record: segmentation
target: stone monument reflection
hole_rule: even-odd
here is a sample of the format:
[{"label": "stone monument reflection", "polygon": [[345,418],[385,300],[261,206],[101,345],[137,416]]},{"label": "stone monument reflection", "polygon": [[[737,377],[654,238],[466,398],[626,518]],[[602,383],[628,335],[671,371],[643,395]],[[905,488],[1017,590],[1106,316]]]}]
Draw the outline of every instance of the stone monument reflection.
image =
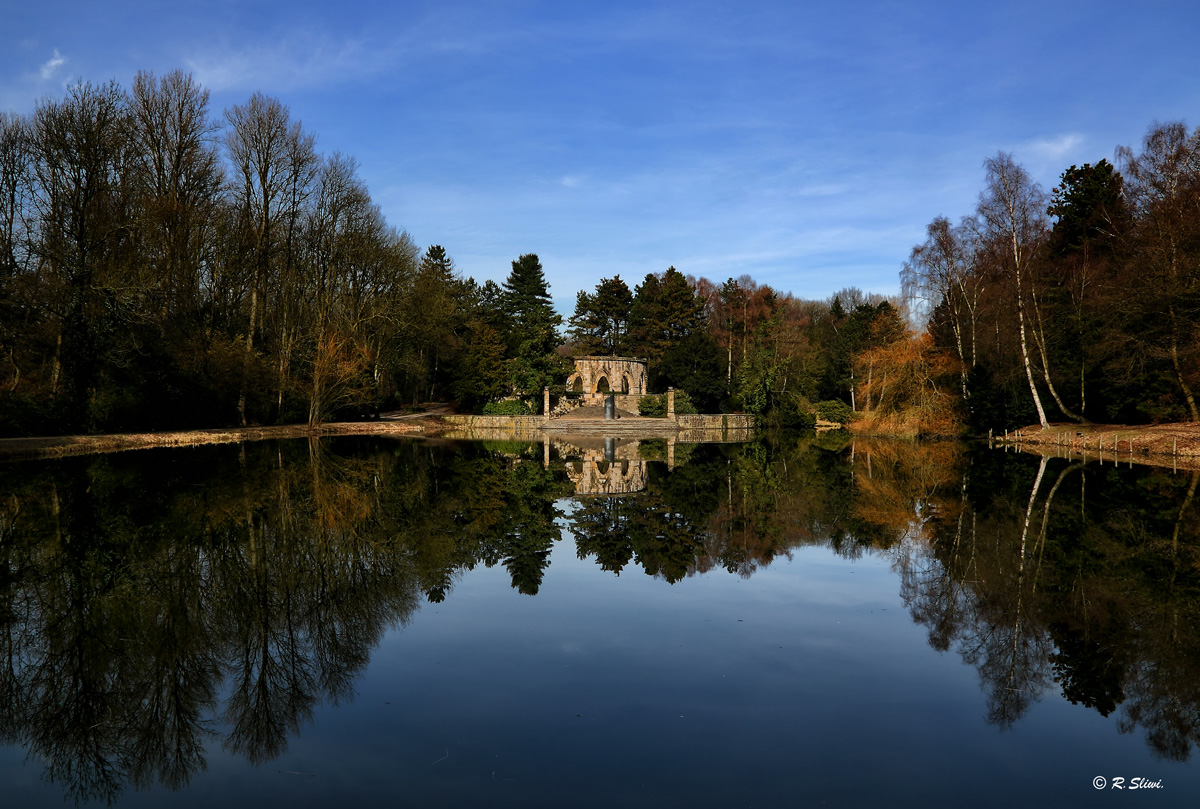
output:
[{"label": "stone monument reflection", "polygon": [[548,467],[551,444],[565,464],[566,470],[578,496],[602,496],[632,494],[646,489],[647,462],[639,456],[639,441],[610,437],[590,437],[550,438],[546,444],[545,462]]}]

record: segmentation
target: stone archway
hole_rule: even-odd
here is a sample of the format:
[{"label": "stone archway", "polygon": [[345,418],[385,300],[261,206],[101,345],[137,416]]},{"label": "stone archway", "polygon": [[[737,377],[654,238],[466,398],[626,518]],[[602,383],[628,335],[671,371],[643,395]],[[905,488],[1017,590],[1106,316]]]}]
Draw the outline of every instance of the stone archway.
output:
[{"label": "stone archway", "polygon": [[[582,393],[585,403],[596,404],[612,392],[622,396],[639,397],[647,393],[646,359],[629,357],[603,357],[589,356],[575,358],[575,372],[566,379],[568,391]],[[627,402],[624,406],[636,406],[636,402]]]}]

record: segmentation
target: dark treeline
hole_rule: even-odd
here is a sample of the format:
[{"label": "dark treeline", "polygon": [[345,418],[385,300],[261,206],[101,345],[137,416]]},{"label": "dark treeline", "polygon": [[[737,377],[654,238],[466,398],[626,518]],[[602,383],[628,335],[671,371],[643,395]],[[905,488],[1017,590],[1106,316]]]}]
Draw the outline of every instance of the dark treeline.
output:
[{"label": "dark treeline", "polygon": [[207,92],[185,73],[139,74],[130,89],[80,82],[59,99],[44,99],[32,114],[0,116],[0,433],[15,434],[162,429],[351,418],[432,400],[455,401],[461,410],[517,413],[540,409],[543,387],[563,394],[572,354],[627,354],[651,359],[651,391],[679,388],[702,410],[743,409],[792,422],[808,416],[815,401],[838,399],[854,407],[856,354],[903,331],[898,312],[880,297],[849,290],[834,304],[800,301],[743,277],[716,284],[667,269],[630,288],[617,276],[599,281],[594,293],[580,292],[568,330],[553,307],[541,262],[534,253],[517,257],[504,284],[462,278],[442,245],[420,251],[407,235],[387,224],[349,156],[319,154],[315,140],[278,100],[258,94],[214,117]]},{"label": "dark treeline", "polygon": [[534,253],[519,256],[503,285],[461,277],[444,246],[421,249],[385,220],[348,155],[318,153],[315,140],[278,100],[259,94],[214,116],[205,90],[185,73],[138,74],[131,88],[80,83],[26,115],[0,115],[0,435],[183,428],[355,418],[430,401],[453,401],[463,411],[523,413],[541,409],[543,387],[563,395],[572,355],[615,354],[649,358],[650,391],[683,390],[700,411],[743,410],[789,426],[858,416],[882,431],[949,434],[967,427],[977,432],[1054,419],[1138,422],[1200,418],[1193,390],[1200,382],[1200,136],[1178,123],[1153,126],[1139,152],[1119,148],[1116,162],[1070,167],[1048,197],[1006,153],[988,160],[978,210],[956,225],[939,216],[903,268],[903,299],[846,289],[825,301],[802,300],[741,275],[717,282],[667,269],[630,286],[616,274],[579,293],[568,323],[554,310],[542,265]]},{"label": "dark treeline", "polygon": [[141,72],[130,89],[80,82],[59,99],[44,99],[31,115],[0,115],[0,432],[11,434],[150,429],[299,421],[360,415],[405,403],[457,397],[471,407],[511,392],[531,391],[563,376],[557,325],[536,255],[520,256],[504,286],[461,278],[443,247],[421,250],[385,220],[349,156],[318,153],[315,138],[278,100],[257,94],[214,118],[205,91],[188,74],[173,72],[162,78]]},{"label": "dark treeline", "polygon": [[679,276],[649,276],[632,294],[618,278],[602,280],[593,295],[580,292],[572,332],[580,349],[617,353],[624,347],[652,358],[651,387],[683,387],[704,408],[743,409],[786,424],[803,423],[812,412],[839,422],[855,416],[879,432],[927,434],[984,433],[1032,423],[1200,421],[1195,391],[1200,384],[1200,129],[1190,132],[1183,123],[1153,124],[1138,150],[1118,147],[1115,165],[1106,160],[1067,168],[1048,195],[1011,156],[1002,152],[984,162],[984,184],[976,210],[955,224],[941,215],[928,224],[926,241],[914,247],[901,273],[902,295],[898,302],[848,288],[827,301],[804,301],[760,285],[747,276],[721,284],[688,278],[689,297]]},{"label": "dark treeline", "polygon": [[128,93],[115,83],[75,85],[61,100],[44,99],[31,115],[0,118],[0,324],[5,378],[4,421],[9,432],[182,427],[322,416],[347,400],[352,389],[373,382],[385,393],[383,362],[408,326],[397,314],[400,299],[412,294],[418,254],[406,236],[388,227],[348,156],[317,154],[314,139],[279,101],[258,94],[226,111],[221,124],[210,118],[207,93],[185,74],[174,72],[162,78],[139,73]]},{"label": "dark treeline", "polygon": [[803,300],[754,281],[748,274],[717,284],[705,278],[686,277],[672,266],[660,274],[649,274],[631,292],[620,276],[601,280],[593,293],[579,292],[565,350],[572,354],[627,354],[649,359],[649,391],[660,394],[670,386],[686,392],[701,412],[746,411],[786,426],[812,425],[814,411],[832,419],[846,421],[860,399],[860,357],[907,334],[900,309],[884,296],[847,287],[828,301]]},{"label": "dark treeline", "polygon": [[581,291],[569,325],[554,311],[541,262],[534,253],[517,257],[504,284],[463,279],[443,246],[422,250],[384,219],[349,156],[319,154],[315,139],[280,101],[259,94],[214,116],[207,92],[185,73],[138,74],[131,88],[79,82],[60,99],[45,98],[30,115],[0,115],[0,435],[163,429],[352,418],[433,400],[454,401],[462,411],[518,413],[541,409],[543,387],[562,395],[572,354],[623,354],[650,358],[651,391],[682,390],[700,410],[742,409],[786,423],[810,422],[815,402],[831,401],[835,418],[859,407],[857,357],[905,332],[894,303],[850,289],[831,302],[802,301],[743,277],[718,284],[667,269],[630,288],[618,276],[600,280],[593,293]]},{"label": "dark treeline", "polygon": [[933,344],[958,365],[958,387],[964,414],[974,431],[1055,420],[1128,422],[1200,420],[1195,394],[1200,375],[1200,134],[1177,122],[1150,126],[1139,151],[1126,147],[1116,149],[1116,166],[1106,160],[1067,168],[1048,196],[1008,154],[1000,153],[984,162],[985,180],[976,211],[956,224],[941,216],[929,223],[927,241],[914,248],[902,275],[906,295],[924,303]]}]

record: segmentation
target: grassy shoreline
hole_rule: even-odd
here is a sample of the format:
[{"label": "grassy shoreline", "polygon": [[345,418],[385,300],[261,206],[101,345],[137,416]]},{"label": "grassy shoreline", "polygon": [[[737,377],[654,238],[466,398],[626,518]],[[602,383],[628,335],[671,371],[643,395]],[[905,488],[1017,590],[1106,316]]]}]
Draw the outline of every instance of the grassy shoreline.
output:
[{"label": "grassy shoreline", "polygon": [[[10,438],[0,439],[0,460],[52,458],[156,448],[197,446],[251,441],[344,435],[432,435],[452,427],[432,415],[400,420],[326,423],[314,428],[302,424],[138,433]],[[1193,470],[1200,469],[1200,423],[1176,423],[1152,425],[1122,425],[1057,423],[1045,428],[1033,424],[992,438],[992,444],[1040,454],[1048,454]],[[894,434],[888,437],[911,438],[916,436]],[[851,429],[858,435],[875,434]]]},{"label": "grassy shoreline", "polygon": [[409,435],[436,432],[437,424],[433,419],[413,419],[401,421],[343,422],[323,424],[315,428],[304,424],[139,433],[12,438],[0,439],[0,460],[50,458],[167,447],[184,447],[276,439],[347,435]]},{"label": "grassy shoreline", "polygon": [[1126,425],[1057,423],[1044,428],[1034,424],[1002,435],[993,435],[993,444],[1044,454],[1050,453],[1105,461],[1187,469],[1200,469],[1200,424],[1187,422],[1150,425]]}]

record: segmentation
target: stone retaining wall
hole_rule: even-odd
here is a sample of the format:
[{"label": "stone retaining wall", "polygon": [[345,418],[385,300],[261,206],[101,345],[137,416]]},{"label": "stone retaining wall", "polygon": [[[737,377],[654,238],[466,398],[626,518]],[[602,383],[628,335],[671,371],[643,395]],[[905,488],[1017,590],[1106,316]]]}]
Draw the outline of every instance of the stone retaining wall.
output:
[{"label": "stone retaining wall", "polygon": [[636,414],[638,413],[638,403],[644,394],[615,394],[615,406],[619,409]]},{"label": "stone retaining wall", "polygon": [[[745,433],[754,430],[754,417],[746,414],[699,414],[695,415],[676,415],[675,419],[633,420],[615,420],[604,423],[604,431],[635,434],[647,431],[655,432],[677,430],[681,433],[734,434]],[[444,422],[454,427],[456,431],[503,431],[532,436],[544,430],[559,431],[585,430],[595,426],[572,421],[568,419],[547,421],[541,416],[497,416],[449,415],[441,418]]]},{"label": "stone retaining wall", "polygon": [[676,414],[676,421],[681,429],[720,430],[752,430],[754,426],[754,416],[746,414],[704,414],[686,415]]},{"label": "stone retaining wall", "polygon": [[539,429],[545,424],[545,418],[541,416],[496,416],[474,415],[449,415],[441,417],[444,422],[467,428],[498,429],[513,429],[521,431],[531,431]]},{"label": "stone retaining wall", "polygon": [[441,432],[442,436],[448,438],[478,440],[540,440],[543,428],[547,423],[543,416],[493,416],[471,415],[447,415],[441,419],[452,428]]}]

